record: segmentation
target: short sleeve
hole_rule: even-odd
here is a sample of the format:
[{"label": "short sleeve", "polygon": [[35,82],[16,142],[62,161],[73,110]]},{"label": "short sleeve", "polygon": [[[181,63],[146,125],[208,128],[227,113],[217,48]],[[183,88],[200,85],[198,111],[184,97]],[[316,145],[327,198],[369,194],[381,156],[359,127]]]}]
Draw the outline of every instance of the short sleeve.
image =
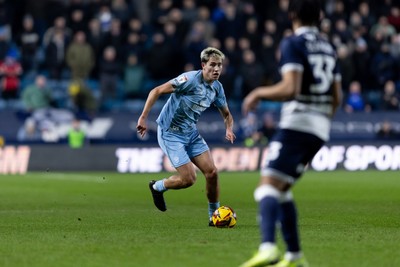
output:
[{"label": "short sleeve", "polygon": [[284,39],[283,40],[280,45],[281,57],[280,62],[281,72],[283,73],[287,71],[294,70],[302,71],[303,70],[303,66],[302,55],[298,49],[296,47],[293,39],[289,37]]},{"label": "short sleeve", "polygon": [[214,105],[218,108],[224,107],[227,106],[227,102],[223,87],[221,86],[223,85],[219,85],[217,92],[216,98],[214,102]]},{"label": "short sleeve", "polygon": [[189,79],[187,74],[185,73],[184,73],[172,79],[171,78],[170,82],[173,88],[175,93],[179,93],[185,86],[184,86],[188,81]]}]

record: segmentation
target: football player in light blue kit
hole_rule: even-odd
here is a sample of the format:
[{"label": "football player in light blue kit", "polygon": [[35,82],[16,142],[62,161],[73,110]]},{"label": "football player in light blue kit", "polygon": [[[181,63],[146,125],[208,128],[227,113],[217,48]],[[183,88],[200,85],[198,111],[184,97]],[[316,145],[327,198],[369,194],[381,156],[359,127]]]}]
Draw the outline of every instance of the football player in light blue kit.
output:
[{"label": "football player in light blue kit", "polygon": [[[242,106],[244,115],[252,110],[261,99],[281,101],[286,101],[282,107],[279,128],[269,144],[267,160],[263,163],[259,185],[253,195],[259,206],[259,221],[261,233],[261,242],[258,252],[240,267],[270,266],[281,267],[307,267],[308,264],[301,250],[297,222],[297,213],[293,197],[290,188],[302,175],[306,166],[312,159],[329,137],[331,119],[340,103],[341,99],[341,78],[337,65],[335,48],[320,35],[317,27],[320,21],[321,3],[317,0],[290,0],[288,10],[289,17],[292,21],[293,35],[282,40],[280,47],[281,56],[280,61],[282,80],[273,86],[256,88],[245,98]],[[281,230],[286,246],[286,254],[281,258],[276,242],[276,226],[278,221],[281,226]]]},{"label": "football player in light blue kit", "polygon": [[[171,80],[151,90],[137,124],[137,130],[143,138],[147,130],[146,120],[153,105],[162,94],[171,94],[158,117],[158,143],[177,171],[177,174],[158,181],[150,181],[149,187],[153,197],[154,203],[159,210],[166,211],[166,206],[163,193],[170,189],[180,189],[192,186],[196,180],[196,171],[194,165],[198,167],[206,179],[206,192],[209,203],[208,208],[209,220],[213,211],[219,207],[219,188],[218,173],[207,144],[197,130],[196,124],[202,112],[212,105],[217,107],[224,120],[226,130],[225,138],[232,143],[236,137],[233,131],[234,120],[228,107],[223,87],[218,80],[223,66],[224,54],[216,48],[208,47],[200,53],[202,70],[186,72]],[[213,226],[210,220],[208,225]]]}]

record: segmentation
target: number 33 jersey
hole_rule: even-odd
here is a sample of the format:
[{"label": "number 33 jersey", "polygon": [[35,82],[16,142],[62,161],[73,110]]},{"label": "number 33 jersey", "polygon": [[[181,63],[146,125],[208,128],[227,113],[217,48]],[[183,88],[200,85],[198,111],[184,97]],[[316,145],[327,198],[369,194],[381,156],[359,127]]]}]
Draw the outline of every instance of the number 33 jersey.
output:
[{"label": "number 33 jersey", "polygon": [[295,130],[308,133],[313,134],[325,141],[329,140],[329,135],[331,120],[333,96],[332,82],[341,80],[341,76],[337,65],[336,52],[333,46],[320,35],[316,27],[301,27],[296,30],[294,35],[284,38],[280,45],[280,70],[282,74],[288,71],[297,71],[302,73],[302,80],[300,92],[297,92],[294,98],[283,104],[281,112],[280,128]]}]

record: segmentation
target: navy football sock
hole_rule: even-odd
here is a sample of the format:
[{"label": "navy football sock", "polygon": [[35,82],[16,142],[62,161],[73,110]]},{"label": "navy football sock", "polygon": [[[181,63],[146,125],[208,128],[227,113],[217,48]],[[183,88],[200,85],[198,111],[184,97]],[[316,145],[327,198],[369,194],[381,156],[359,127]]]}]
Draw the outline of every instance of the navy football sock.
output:
[{"label": "navy football sock", "polygon": [[299,236],[298,231],[297,218],[297,214],[296,207],[293,201],[281,203],[280,215],[280,219],[282,228],[282,234],[287,246],[287,251],[292,252],[296,252],[300,251]]},{"label": "navy football sock", "polygon": [[271,243],[275,243],[275,239],[276,223],[278,219],[279,211],[279,203],[277,198],[272,196],[266,196],[260,200],[259,205],[260,224],[260,228],[262,236],[262,244],[267,242]]}]

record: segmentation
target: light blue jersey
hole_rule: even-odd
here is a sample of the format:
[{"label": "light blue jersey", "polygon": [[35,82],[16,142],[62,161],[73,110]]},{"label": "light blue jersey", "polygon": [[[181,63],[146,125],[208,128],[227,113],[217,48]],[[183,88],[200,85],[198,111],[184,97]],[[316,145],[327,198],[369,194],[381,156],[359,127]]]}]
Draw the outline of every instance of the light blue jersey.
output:
[{"label": "light blue jersey", "polygon": [[170,82],[175,89],[164,106],[157,120],[158,125],[158,142],[161,148],[171,161],[172,165],[176,168],[190,162],[191,159],[203,153],[209,149],[208,145],[198,132],[196,124],[201,114],[213,104],[218,108],[227,106],[226,99],[222,84],[218,81],[215,81],[211,84],[206,83],[202,76],[202,70],[198,71],[192,71],[184,73],[170,81]]},{"label": "light blue jersey", "polygon": [[189,133],[196,129],[196,124],[201,114],[213,104],[218,108],[227,106],[226,99],[222,84],[217,80],[210,84],[204,81],[201,70],[186,72],[175,78],[170,81],[175,90],[170,96],[163,108],[157,120],[158,125],[164,130],[171,129],[184,133]]}]

